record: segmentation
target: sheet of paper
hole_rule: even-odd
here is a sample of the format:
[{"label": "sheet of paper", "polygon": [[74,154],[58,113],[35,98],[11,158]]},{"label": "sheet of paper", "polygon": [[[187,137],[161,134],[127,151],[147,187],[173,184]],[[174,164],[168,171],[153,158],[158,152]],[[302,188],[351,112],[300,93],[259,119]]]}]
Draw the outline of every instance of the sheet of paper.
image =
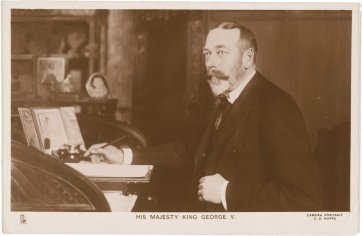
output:
[{"label": "sheet of paper", "polygon": [[103,177],[108,178],[106,177],[123,178],[144,178],[147,174],[153,167],[152,165],[129,165],[109,164],[103,163],[97,164],[85,162],[79,163],[65,163],[69,166],[80,172],[88,177],[99,177],[99,178]]},{"label": "sheet of paper", "polygon": [[80,145],[84,146],[84,142],[81,131],[79,125],[74,107],[60,107],[59,109],[61,113],[61,115],[68,139],[70,145]]},{"label": "sheet of paper", "polygon": [[135,195],[130,195],[126,196],[121,194],[123,193],[120,192],[114,191],[105,191],[103,192],[108,202],[112,212],[131,212],[134,206],[137,199],[137,196]]}]

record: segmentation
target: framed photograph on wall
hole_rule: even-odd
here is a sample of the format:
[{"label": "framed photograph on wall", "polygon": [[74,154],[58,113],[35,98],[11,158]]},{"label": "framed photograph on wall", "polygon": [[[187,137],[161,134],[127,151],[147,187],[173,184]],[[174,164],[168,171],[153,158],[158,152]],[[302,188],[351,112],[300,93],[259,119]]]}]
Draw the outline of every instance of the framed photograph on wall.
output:
[{"label": "framed photograph on wall", "polygon": [[36,62],[37,68],[37,95],[41,97],[47,97],[53,93],[58,92],[63,81],[64,81],[67,62],[66,61],[66,57],[62,55],[55,55],[53,56],[43,56],[37,57],[37,64]]},{"label": "framed photograph on wall", "polygon": [[36,76],[35,72],[34,59],[33,55],[23,54],[13,54],[11,57],[11,92],[12,96],[22,96],[31,94],[35,94]]}]

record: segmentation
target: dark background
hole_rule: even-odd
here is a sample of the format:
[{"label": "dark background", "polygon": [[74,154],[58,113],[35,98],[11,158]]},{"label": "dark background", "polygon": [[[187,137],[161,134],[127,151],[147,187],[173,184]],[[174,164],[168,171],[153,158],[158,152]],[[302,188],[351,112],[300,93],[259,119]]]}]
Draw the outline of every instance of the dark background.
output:
[{"label": "dark background", "polygon": [[[295,98],[306,120],[312,144],[315,145],[318,131],[321,127],[332,127],[341,123],[350,121],[351,40],[351,11],[185,11],[169,11],[175,13],[167,19],[155,18],[147,22],[133,21],[135,29],[126,28],[135,34],[138,39],[141,34],[144,40],[136,47],[145,47],[144,53],[133,56],[133,51],[129,48],[133,42],[129,39],[124,41],[125,45],[111,46],[122,48],[118,50],[108,50],[108,79],[113,86],[113,94],[125,102],[125,90],[132,94],[128,100],[133,112],[129,120],[143,131],[154,144],[173,139],[188,129],[198,128],[197,119],[203,116],[208,99],[208,92],[205,82],[203,59],[201,55],[203,45],[209,26],[221,21],[237,21],[252,29],[256,36],[258,44],[257,68],[264,76],[278,85]],[[123,19],[133,19],[137,12],[111,11],[108,18],[117,16]],[[109,32],[113,29],[121,30],[124,23],[109,20]],[[124,58],[136,58],[132,65]],[[118,37],[110,32],[108,42],[112,42],[112,36]],[[125,85],[133,83],[132,92]],[[118,116],[123,120],[122,113]]]}]

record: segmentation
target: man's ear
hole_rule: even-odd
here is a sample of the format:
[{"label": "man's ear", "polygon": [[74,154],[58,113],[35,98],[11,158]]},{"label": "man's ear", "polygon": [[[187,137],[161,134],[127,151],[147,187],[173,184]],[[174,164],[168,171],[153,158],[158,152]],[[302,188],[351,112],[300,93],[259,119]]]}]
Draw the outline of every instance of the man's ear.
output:
[{"label": "man's ear", "polygon": [[243,56],[244,56],[245,64],[244,64],[246,69],[250,67],[253,64],[254,60],[255,52],[253,48],[248,48],[248,49],[244,51]]}]

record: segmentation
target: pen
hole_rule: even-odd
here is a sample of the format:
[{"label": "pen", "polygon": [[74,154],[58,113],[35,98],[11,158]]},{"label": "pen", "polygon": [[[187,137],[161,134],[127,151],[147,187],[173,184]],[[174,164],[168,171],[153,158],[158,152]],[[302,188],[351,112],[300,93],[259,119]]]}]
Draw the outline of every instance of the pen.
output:
[{"label": "pen", "polygon": [[110,145],[112,145],[122,140],[128,136],[125,135],[112,141],[103,145],[100,147],[98,148],[104,148]]},{"label": "pen", "polygon": [[[99,147],[96,149],[103,148],[104,148],[110,145],[112,145],[126,138],[127,136],[125,135],[121,137],[114,140]],[[84,155],[82,158],[82,160],[90,161],[91,159],[89,156],[85,157]]]}]

